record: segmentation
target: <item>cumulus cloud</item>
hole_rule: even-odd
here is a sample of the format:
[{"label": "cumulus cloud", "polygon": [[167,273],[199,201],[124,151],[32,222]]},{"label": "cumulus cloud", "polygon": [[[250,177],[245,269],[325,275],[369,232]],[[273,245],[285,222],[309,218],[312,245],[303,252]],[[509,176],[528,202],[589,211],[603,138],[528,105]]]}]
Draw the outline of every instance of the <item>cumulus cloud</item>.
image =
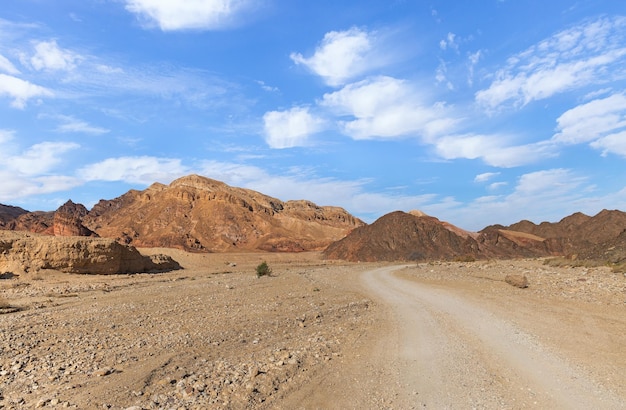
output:
[{"label": "cumulus cloud", "polygon": [[622,94],[615,94],[608,97],[591,101],[571,109],[562,114],[557,120],[557,130],[560,131],[553,136],[553,140],[560,143],[575,144],[592,141],[612,131],[626,128],[626,95]]},{"label": "cumulus cloud", "polygon": [[35,45],[35,54],[30,58],[30,63],[35,70],[42,71],[69,71],[74,69],[78,61],[82,59],[80,56],[68,50],[59,47],[55,40],[45,41],[40,42]]},{"label": "cumulus cloud", "polygon": [[349,80],[359,76],[377,67],[387,64],[387,60],[378,49],[378,39],[374,33],[355,28],[344,31],[333,31],[326,33],[321,43],[316,49],[313,55],[308,58],[299,53],[293,53],[289,56],[297,64],[301,64],[305,66],[318,76],[322,77],[327,84],[333,86],[339,86],[344,84]]},{"label": "cumulus cloud", "polygon": [[412,135],[429,137],[443,132],[455,125],[455,120],[446,116],[446,108],[439,105],[427,105],[420,100],[419,94],[408,81],[383,76],[368,79],[348,85],[338,91],[325,94],[320,104],[333,112],[340,117],[353,117],[349,120],[339,121],[343,133],[355,139],[386,138],[392,138]]},{"label": "cumulus cloud", "polygon": [[588,143],[592,147],[603,151],[603,155],[610,153],[626,156],[626,94],[619,93],[603,98],[597,99],[577,106],[563,113],[557,120],[557,132],[551,140],[556,143],[573,144]]},{"label": "cumulus cloud", "polygon": [[126,0],[126,9],[135,14],[148,26],[157,25],[162,31],[193,30],[211,30],[220,29],[233,24],[236,18],[242,13],[251,9],[253,2],[249,0],[190,0],[182,1],[160,0]]},{"label": "cumulus cloud", "polygon": [[533,101],[547,98],[556,94],[590,85],[623,78],[626,74],[622,68],[626,60],[626,17],[604,17],[592,21],[588,21],[558,33],[516,55],[512,56],[504,67],[496,72],[494,80],[488,88],[478,91],[475,96],[477,102],[488,109],[496,109],[504,105],[523,106]]},{"label": "cumulus cloud", "polygon": [[323,130],[324,126],[324,121],[320,118],[310,113],[308,107],[295,107],[286,111],[272,111],[268,112],[263,116],[266,141],[271,148],[287,148],[306,145],[309,136]]},{"label": "cumulus cloud", "polygon": [[12,99],[10,106],[19,109],[25,109],[28,100],[38,97],[52,97],[53,93],[48,89],[13,76],[4,74],[0,74],[0,96],[7,96]]},{"label": "cumulus cloud", "polygon": [[139,156],[135,157],[126,157],[110,158],[100,162],[88,165],[79,170],[77,174],[81,176],[85,181],[122,181],[128,183],[135,183],[147,185],[157,181],[164,183],[168,183],[174,179],[189,173],[189,168],[183,166],[180,159],[145,156]]}]

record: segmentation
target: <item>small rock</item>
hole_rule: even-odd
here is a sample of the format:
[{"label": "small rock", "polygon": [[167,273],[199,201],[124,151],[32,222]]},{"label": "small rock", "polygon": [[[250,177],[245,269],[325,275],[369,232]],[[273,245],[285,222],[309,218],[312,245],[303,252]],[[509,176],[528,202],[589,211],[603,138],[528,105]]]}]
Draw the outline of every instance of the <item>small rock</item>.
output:
[{"label": "small rock", "polygon": [[112,368],[102,368],[93,372],[93,375],[99,377],[103,377],[111,374],[114,373],[115,370]]},{"label": "small rock", "polygon": [[520,288],[527,288],[529,284],[528,281],[527,277],[523,275],[507,275],[505,278],[505,282],[513,286]]}]

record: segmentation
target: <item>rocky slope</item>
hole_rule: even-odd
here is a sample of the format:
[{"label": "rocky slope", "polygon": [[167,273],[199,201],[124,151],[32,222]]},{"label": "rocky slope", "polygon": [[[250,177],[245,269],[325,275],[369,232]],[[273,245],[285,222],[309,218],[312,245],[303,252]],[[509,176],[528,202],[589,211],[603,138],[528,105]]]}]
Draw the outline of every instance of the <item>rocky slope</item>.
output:
[{"label": "rocky slope", "polygon": [[29,212],[19,207],[11,206],[4,205],[0,204],[0,228],[6,227],[9,223],[13,221],[18,217],[23,214],[27,213]]}]

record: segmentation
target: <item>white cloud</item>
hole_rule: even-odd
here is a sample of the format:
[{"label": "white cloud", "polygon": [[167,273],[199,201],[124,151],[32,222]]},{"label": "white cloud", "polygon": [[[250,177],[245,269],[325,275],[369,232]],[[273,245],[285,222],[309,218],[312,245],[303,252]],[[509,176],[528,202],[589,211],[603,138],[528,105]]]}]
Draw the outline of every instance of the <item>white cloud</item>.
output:
[{"label": "white cloud", "polygon": [[109,132],[110,130],[104,128],[98,127],[93,126],[84,121],[78,120],[70,116],[61,116],[57,117],[64,123],[58,126],[56,130],[63,133],[81,133],[95,135],[99,135],[104,134]]},{"label": "white cloud", "polygon": [[488,189],[494,191],[492,190],[497,190],[508,185],[508,183],[506,182],[494,182],[496,183],[489,184]]},{"label": "white cloud", "polygon": [[33,68],[39,71],[69,71],[74,69],[78,61],[82,60],[82,57],[68,50],[60,48],[54,39],[50,41],[44,41],[40,42],[35,45],[35,54],[31,57],[30,62]]},{"label": "white cloud", "polygon": [[454,33],[449,32],[446,37],[446,38],[441,40],[439,43],[441,50],[452,49],[456,51],[457,53],[459,50],[459,46],[458,42],[457,37]]},{"label": "white cloud", "polygon": [[474,178],[474,182],[480,183],[485,182],[501,174],[498,172],[488,172],[490,173],[485,173],[479,174]]},{"label": "white cloud", "polygon": [[36,195],[48,194],[51,193],[65,191],[81,185],[82,181],[77,178],[66,176],[53,176],[55,175],[46,176],[26,177],[17,175],[13,172],[0,169],[0,178],[3,182],[0,186],[0,203],[9,203],[18,199]]},{"label": "white cloud", "polygon": [[478,103],[489,109],[495,109],[507,103],[517,106],[523,106],[532,101],[544,99],[559,93],[593,84],[599,84],[626,77],[626,73],[622,68],[626,59],[626,17],[604,17],[593,21],[589,21],[558,33],[547,39],[510,58],[505,67],[497,71],[494,79],[489,88],[477,92],[475,96]]},{"label": "white cloud", "polygon": [[0,74],[0,96],[7,96],[13,99],[11,106],[15,108],[21,109],[25,108],[27,101],[33,98],[40,97],[52,97],[53,93],[47,89],[10,75]]},{"label": "white cloud", "polygon": [[299,53],[293,53],[289,56],[295,63],[304,65],[317,75],[323,78],[328,85],[335,86],[343,85],[349,80],[373,69],[387,64],[388,60],[378,48],[376,34],[355,28],[344,31],[333,31],[326,33],[321,43],[316,49],[314,54],[308,58]]},{"label": "white cloud", "polygon": [[559,132],[552,137],[555,142],[570,144],[577,144],[596,140],[602,136],[614,131],[626,128],[626,95],[622,94],[615,94],[608,97],[594,100],[571,109],[562,114],[557,120],[557,129]]},{"label": "white cloud", "polygon": [[541,159],[549,157],[553,155],[553,148],[550,144],[544,143],[540,143],[521,145],[510,145],[510,138],[496,135],[465,134],[467,135],[454,135],[438,138],[434,143],[435,149],[438,155],[445,159],[481,159],[488,165],[507,168],[520,166],[536,162]]},{"label": "white cloud", "polygon": [[15,131],[12,130],[0,129],[0,146],[5,143],[13,139],[15,135]]},{"label": "white cloud", "polygon": [[0,71],[2,71],[8,74],[16,75],[20,73],[18,69],[14,66],[10,60],[9,60],[4,56],[0,54]]},{"label": "white cloud", "polygon": [[626,130],[620,132],[608,135],[595,141],[590,144],[592,147],[603,151],[603,155],[607,155],[609,153],[614,153],[624,157],[626,157]]},{"label": "white cloud", "polygon": [[189,169],[181,164],[181,159],[163,158],[144,156],[137,157],[128,157],[110,158],[100,162],[89,165],[78,170],[77,174],[86,181],[122,181],[128,183],[135,183],[147,185],[156,182],[168,183],[174,179],[189,173]]},{"label": "white cloud", "polygon": [[392,138],[410,135],[429,137],[443,132],[452,127],[456,121],[446,116],[446,111],[444,107],[438,105],[428,106],[420,101],[418,92],[407,81],[381,76],[350,84],[338,91],[324,95],[320,104],[334,112],[339,117],[353,117],[351,120],[339,121],[343,133],[355,139],[367,139],[379,137],[386,138]]},{"label": "white cloud", "polygon": [[19,155],[9,156],[3,159],[4,164],[3,168],[13,171],[21,175],[30,176],[46,174],[51,171],[54,167],[62,162],[62,155],[69,151],[79,148],[79,144],[64,142],[42,142],[32,146]]},{"label": "white cloud", "polygon": [[182,1],[160,0],[126,0],[126,9],[139,16],[141,20],[149,26],[156,24],[162,31],[191,30],[211,30],[220,29],[233,24],[235,19],[242,13],[251,9],[253,2],[249,0],[188,0]]},{"label": "white cloud", "polygon": [[306,145],[309,136],[323,130],[324,126],[324,121],[320,118],[310,113],[308,108],[304,107],[295,107],[286,111],[271,111],[266,113],[263,118],[266,141],[271,148],[287,148]]}]

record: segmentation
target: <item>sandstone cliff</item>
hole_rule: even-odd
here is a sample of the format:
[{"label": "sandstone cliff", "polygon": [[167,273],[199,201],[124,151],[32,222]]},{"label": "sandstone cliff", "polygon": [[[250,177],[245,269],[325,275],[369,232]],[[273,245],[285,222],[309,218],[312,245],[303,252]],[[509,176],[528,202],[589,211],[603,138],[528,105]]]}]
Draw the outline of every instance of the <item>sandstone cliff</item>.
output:
[{"label": "sandstone cliff", "polygon": [[135,248],[120,244],[111,239],[78,237],[56,237],[26,233],[0,231],[0,273],[19,273],[38,271],[42,269],[52,269],[69,273],[92,274],[113,274],[151,272],[172,270],[181,268],[176,262],[166,255],[157,255],[150,257],[141,255]]}]

